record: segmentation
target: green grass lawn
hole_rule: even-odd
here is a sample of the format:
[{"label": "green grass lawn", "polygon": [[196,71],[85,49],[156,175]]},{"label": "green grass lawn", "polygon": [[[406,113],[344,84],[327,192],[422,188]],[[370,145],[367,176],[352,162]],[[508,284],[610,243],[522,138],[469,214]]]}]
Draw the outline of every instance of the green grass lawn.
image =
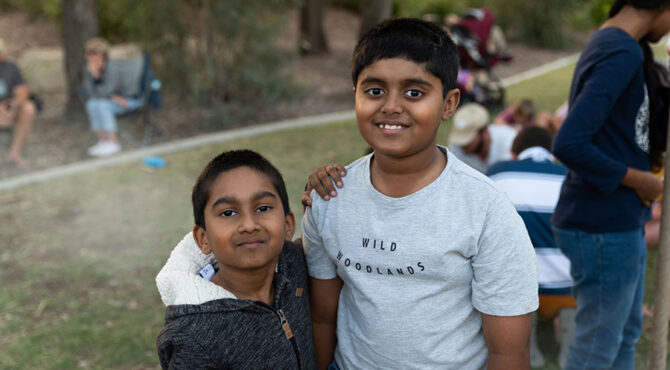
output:
[{"label": "green grass lawn", "polygon": [[[291,200],[291,206],[299,220],[302,213],[299,198],[308,174],[315,166],[331,162],[348,163],[362,155],[366,147],[352,120],[316,127],[298,129],[166,155],[167,167],[152,171],[137,163],[94,171],[0,193],[0,360],[0,368],[24,369],[47,368],[61,369],[84,368],[145,369],[158,367],[154,341],[163,321],[164,308],[155,287],[154,278],[172,248],[192,227],[190,188],[201,169],[215,154],[234,148],[251,148],[269,158],[284,174]],[[510,101],[527,96],[535,99],[539,108],[552,110],[566,100],[572,68],[568,67],[507,89]],[[548,322],[540,322],[543,348],[548,355],[548,369],[555,369],[556,344],[551,340]],[[639,346],[640,358],[646,359],[651,329],[647,328]],[[439,142],[445,143],[449,124],[440,133]],[[654,265],[655,257],[650,253],[650,266]]]}]

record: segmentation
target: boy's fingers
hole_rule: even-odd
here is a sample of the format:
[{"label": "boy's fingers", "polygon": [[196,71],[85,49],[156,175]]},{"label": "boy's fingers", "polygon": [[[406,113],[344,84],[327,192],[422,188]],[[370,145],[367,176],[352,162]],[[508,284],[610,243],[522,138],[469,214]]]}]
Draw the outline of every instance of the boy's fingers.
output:
[{"label": "boy's fingers", "polygon": [[329,196],[328,194],[329,190],[325,188],[323,183],[320,177],[325,173],[325,169],[321,167],[309,175],[309,184],[319,195],[322,199],[328,200]]},{"label": "boy's fingers", "polygon": [[335,188],[332,183],[331,176],[331,175],[328,171],[327,167],[322,171],[320,171],[318,175],[321,186],[323,187],[326,194],[332,196],[336,196],[336,193]]},{"label": "boy's fingers", "polygon": [[343,187],[343,183],[341,177],[343,172],[345,173],[341,167],[341,166],[335,164],[333,165],[329,165],[327,168],[328,173],[330,177],[335,183],[338,188],[342,188]]},{"label": "boy's fingers", "polygon": [[302,193],[301,200],[303,207],[307,207],[311,206],[311,199],[309,193],[310,195],[311,188],[310,190],[306,190],[306,191]]}]

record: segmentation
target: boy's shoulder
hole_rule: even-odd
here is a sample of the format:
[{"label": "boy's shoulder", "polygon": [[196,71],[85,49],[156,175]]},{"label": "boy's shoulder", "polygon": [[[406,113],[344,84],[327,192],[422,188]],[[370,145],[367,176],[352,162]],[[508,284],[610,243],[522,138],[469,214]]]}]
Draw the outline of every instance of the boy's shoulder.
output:
[{"label": "boy's shoulder", "polygon": [[460,191],[462,190],[470,192],[471,191],[492,191],[496,193],[499,191],[493,181],[479,171],[471,167],[461,160],[452,152],[446,148],[444,148],[447,154],[448,162],[447,167],[449,170],[446,175],[455,183],[454,190]]}]

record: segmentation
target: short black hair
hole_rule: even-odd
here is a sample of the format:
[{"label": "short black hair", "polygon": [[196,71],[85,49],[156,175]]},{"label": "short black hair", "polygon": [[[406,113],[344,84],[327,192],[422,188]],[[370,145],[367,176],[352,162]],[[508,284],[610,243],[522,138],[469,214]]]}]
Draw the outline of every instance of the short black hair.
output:
[{"label": "short black hair", "polygon": [[211,194],[211,189],[212,185],[219,175],[236,168],[243,167],[249,167],[267,176],[274,186],[281,200],[285,216],[290,212],[288,197],[284,180],[279,171],[265,158],[259,154],[253,151],[244,149],[245,150],[234,150],[223,152],[211,160],[204,169],[196,181],[192,191],[192,202],[195,224],[206,230],[205,221],[204,210]]},{"label": "short black hair", "polygon": [[514,155],[518,155],[525,150],[529,148],[538,146],[550,151],[552,142],[552,136],[550,132],[542,127],[535,126],[531,126],[523,129],[519,132],[513,142],[511,150]]},{"label": "short black hair", "polygon": [[451,38],[445,30],[436,24],[418,19],[410,18],[396,18],[382,22],[365,33],[358,42],[354,50],[352,66],[352,78],[354,87],[356,87],[359,75],[363,69],[379,60],[400,57],[419,64],[423,64],[426,70],[441,80],[443,87],[443,96],[456,87],[459,61],[457,48]]}]

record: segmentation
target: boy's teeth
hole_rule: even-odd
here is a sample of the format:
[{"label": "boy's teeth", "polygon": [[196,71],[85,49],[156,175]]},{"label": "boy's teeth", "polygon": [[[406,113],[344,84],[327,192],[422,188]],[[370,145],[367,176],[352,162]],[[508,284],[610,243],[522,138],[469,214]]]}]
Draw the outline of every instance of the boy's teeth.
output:
[{"label": "boy's teeth", "polygon": [[380,126],[384,129],[399,129],[403,127],[401,125],[383,124]]}]

